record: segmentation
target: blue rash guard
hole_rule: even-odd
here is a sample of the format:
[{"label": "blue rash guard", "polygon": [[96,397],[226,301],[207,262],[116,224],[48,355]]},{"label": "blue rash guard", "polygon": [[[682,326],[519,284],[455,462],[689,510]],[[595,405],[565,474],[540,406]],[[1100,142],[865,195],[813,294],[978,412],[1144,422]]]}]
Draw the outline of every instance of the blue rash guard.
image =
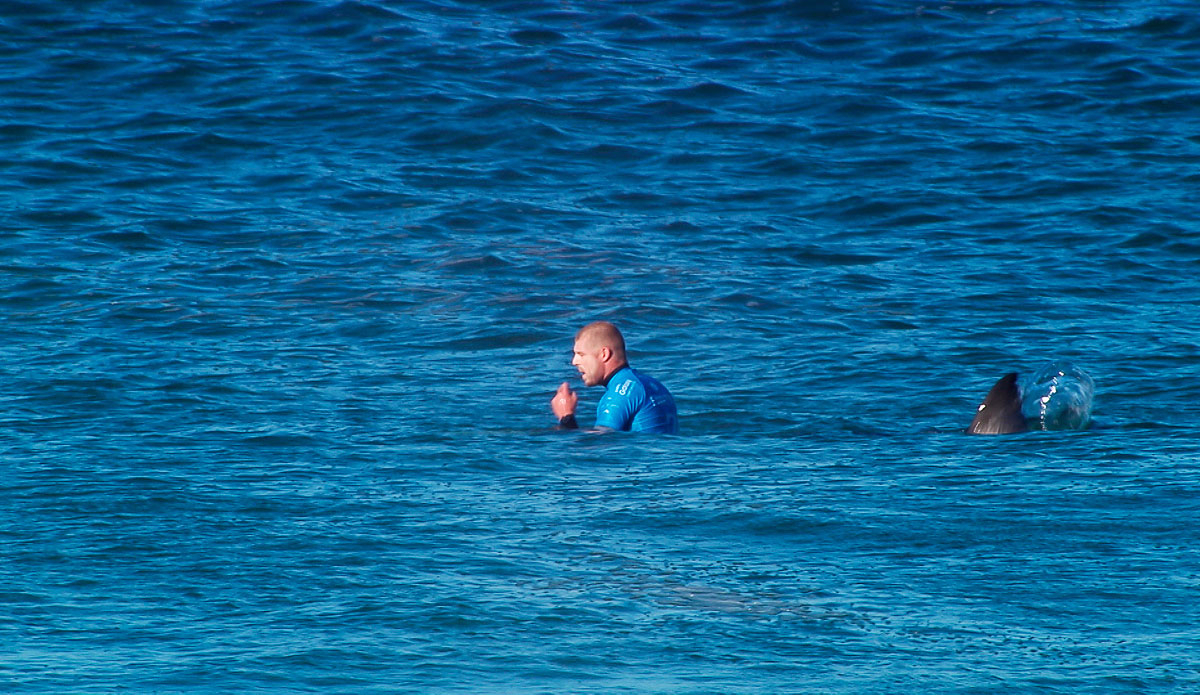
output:
[{"label": "blue rash guard", "polygon": [[612,375],[606,386],[606,391],[598,403],[595,426],[621,431],[645,432],[677,434],[679,429],[676,405],[670,392],[657,380],[625,366]]}]

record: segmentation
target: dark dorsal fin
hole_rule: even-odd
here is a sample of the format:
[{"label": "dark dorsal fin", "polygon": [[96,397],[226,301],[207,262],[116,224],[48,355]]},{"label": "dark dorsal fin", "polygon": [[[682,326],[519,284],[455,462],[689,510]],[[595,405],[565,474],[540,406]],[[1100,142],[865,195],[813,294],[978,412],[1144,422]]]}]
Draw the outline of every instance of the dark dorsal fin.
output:
[{"label": "dark dorsal fin", "polygon": [[1023,432],[1028,430],[1021,408],[1021,399],[1017,383],[1018,374],[1014,372],[1006,375],[996,382],[978,408],[977,413],[966,431],[970,434],[1002,434]]}]

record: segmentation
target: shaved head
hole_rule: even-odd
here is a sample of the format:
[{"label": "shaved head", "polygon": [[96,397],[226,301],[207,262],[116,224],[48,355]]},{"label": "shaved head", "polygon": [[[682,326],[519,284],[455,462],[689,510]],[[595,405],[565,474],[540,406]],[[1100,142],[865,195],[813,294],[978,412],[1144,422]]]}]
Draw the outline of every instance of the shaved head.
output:
[{"label": "shaved head", "polygon": [[586,325],[577,332],[575,339],[573,364],[579,371],[584,384],[588,386],[607,383],[608,378],[617,371],[627,365],[624,339],[617,327],[610,322],[598,321]]},{"label": "shaved head", "polygon": [[625,358],[625,343],[622,335],[619,330],[614,324],[604,321],[596,321],[585,326],[578,331],[575,338],[576,342],[584,343],[592,348],[609,347],[622,362]]}]

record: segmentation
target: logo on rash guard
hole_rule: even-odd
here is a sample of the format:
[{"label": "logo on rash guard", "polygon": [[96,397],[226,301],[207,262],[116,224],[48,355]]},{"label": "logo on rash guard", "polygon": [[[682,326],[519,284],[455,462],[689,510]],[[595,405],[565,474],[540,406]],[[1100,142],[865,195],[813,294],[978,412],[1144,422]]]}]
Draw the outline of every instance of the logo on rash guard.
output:
[{"label": "logo on rash guard", "polygon": [[617,394],[622,396],[626,395],[633,380],[627,380],[618,386],[615,390]]}]

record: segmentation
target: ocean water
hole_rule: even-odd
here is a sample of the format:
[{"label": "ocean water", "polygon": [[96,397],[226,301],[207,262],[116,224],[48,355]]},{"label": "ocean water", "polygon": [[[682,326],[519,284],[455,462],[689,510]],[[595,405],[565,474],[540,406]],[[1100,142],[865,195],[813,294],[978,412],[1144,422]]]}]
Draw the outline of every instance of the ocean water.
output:
[{"label": "ocean water", "polygon": [[[1200,689],[1200,451],[1196,418],[1200,344],[1200,16],[1189,2],[827,0],[742,2],[384,1],[4,2],[0,6],[0,691],[4,693],[1193,693]],[[681,436],[556,432],[548,400],[563,379],[580,386],[569,363],[573,331],[595,318],[615,321],[626,333],[633,365],[666,383],[680,405]],[[1010,370],[1031,374],[1051,360],[1071,360],[1096,383],[1090,429],[975,438],[961,433],[993,381]],[[579,421],[589,425],[599,392],[583,389]]]}]

